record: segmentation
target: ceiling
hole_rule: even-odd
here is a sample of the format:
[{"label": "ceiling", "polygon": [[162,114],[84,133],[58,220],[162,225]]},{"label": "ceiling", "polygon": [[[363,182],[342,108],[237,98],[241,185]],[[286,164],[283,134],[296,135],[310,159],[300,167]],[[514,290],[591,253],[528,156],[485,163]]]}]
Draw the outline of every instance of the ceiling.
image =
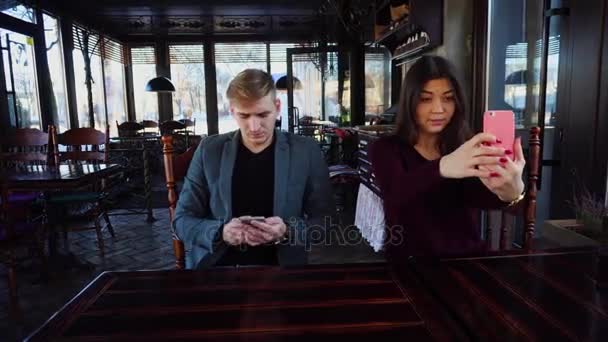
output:
[{"label": "ceiling", "polygon": [[306,0],[302,1],[286,0],[266,0],[262,1],[246,0],[197,1],[193,0],[114,0],[38,0],[43,8],[52,8],[59,12],[69,15],[95,28],[121,36],[167,34],[286,34],[291,32],[298,33],[319,31],[319,22],[327,22],[326,16],[330,14],[332,9],[327,0]]},{"label": "ceiling", "polygon": [[243,0],[224,0],[220,1],[214,0],[209,1],[181,0],[92,0],[84,1],[62,0],[49,1],[65,9],[71,9],[76,12],[86,11],[100,16],[135,15],[231,15],[279,15],[283,14],[302,15],[308,15],[315,14],[325,0],[308,0],[304,1],[282,0],[265,0],[261,1]]}]

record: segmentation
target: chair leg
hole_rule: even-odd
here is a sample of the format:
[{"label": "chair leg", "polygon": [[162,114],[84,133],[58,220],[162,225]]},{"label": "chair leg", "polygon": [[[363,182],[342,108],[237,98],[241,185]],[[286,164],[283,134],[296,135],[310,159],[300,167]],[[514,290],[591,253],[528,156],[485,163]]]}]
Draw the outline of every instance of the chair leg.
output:
[{"label": "chair leg", "polygon": [[99,222],[99,215],[96,215],[94,222],[97,236],[98,242],[99,247],[101,256],[104,257],[105,255],[103,238],[101,230],[101,226]]},{"label": "chair leg", "polygon": [[20,322],[22,318],[21,313],[20,307],[18,301],[17,281],[16,276],[16,269],[15,256],[11,254],[9,261],[7,265],[8,276],[9,294],[9,308],[10,316],[16,321]]},{"label": "chair leg", "polygon": [[43,279],[45,280],[49,279],[50,275],[48,264],[48,260],[46,255],[45,253],[44,234],[42,234],[42,238],[36,238],[34,242],[35,242],[35,244],[34,248],[38,257],[40,258],[41,266],[41,271]]},{"label": "chair leg", "polygon": [[63,240],[64,248],[67,252],[69,249],[69,245],[68,232],[68,228],[66,224],[61,224],[62,228]]},{"label": "chair leg", "polygon": [[106,210],[104,209],[102,213],[104,220],[106,221],[107,227],[113,239],[114,237],[115,239],[115,233],[112,225],[110,221],[109,216]]}]

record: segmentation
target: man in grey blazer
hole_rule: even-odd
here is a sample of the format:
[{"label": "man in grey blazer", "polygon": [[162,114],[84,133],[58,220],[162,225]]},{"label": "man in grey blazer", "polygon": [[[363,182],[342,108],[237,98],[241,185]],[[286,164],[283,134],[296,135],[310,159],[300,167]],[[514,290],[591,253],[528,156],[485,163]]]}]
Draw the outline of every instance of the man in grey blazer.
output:
[{"label": "man in grey blazer", "polygon": [[307,263],[307,256],[311,240],[316,234],[320,238],[334,209],[332,195],[330,190],[328,169],[318,144],[311,139],[275,130],[275,123],[280,113],[280,102],[271,76],[262,70],[247,69],[238,74],[231,82],[227,91],[231,112],[239,127],[237,131],[208,137],[201,142],[191,162],[177,205],[174,223],[177,234],[186,247],[186,268],[201,268],[217,265],[294,265]]}]

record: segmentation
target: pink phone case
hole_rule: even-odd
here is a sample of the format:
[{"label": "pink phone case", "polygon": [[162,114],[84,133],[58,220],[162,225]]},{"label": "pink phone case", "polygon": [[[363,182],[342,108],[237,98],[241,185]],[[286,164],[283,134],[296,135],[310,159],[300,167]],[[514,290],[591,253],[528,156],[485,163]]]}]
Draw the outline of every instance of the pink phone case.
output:
[{"label": "pink phone case", "polygon": [[[493,144],[494,147],[501,147],[512,152],[515,138],[515,132],[514,113],[511,111],[497,111],[491,110],[484,113],[483,126],[483,132],[494,134],[501,143],[499,144]],[[513,153],[507,156],[513,159]]]}]

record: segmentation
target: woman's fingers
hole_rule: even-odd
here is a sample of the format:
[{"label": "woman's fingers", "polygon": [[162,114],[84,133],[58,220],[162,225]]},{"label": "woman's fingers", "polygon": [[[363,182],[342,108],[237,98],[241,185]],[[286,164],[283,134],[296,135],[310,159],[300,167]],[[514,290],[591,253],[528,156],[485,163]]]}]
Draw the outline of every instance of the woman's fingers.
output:
[{"label": "woman's fingers", "polygon": [[469,177],[488,178],[489,178],[492,172],[492,171],[485,169],[480,169],[470,168],[465,171],[466,175],[464,176]]},{"label": "woman's fingers", "polygon": [[504,148],[498,147],[482,146],[478,146],[474,148],[473,153],[473,157],[482,156],[505,156],[506,152]]},{"label": "woman's fingers", "polygon": [[493,166],[500,165],[502,164],[501,160],[504,160],[504,157],[483,156],[479,156],[471,159],[470,166]]},{"label": "woman's fingers", "polygon": [[489,143],[491,144],[496,143],[496,138],[493,134],[487,133],[479,133],[465,143],[471,146],[475,146],[479,145],[483,143]]},{"label": "woman's fingers", "polygon": [[521,137],[517,137],[514,142],[513,148],[514,158],[515,161],[524,161],[525,164],[525,159],[521,143]]}]

